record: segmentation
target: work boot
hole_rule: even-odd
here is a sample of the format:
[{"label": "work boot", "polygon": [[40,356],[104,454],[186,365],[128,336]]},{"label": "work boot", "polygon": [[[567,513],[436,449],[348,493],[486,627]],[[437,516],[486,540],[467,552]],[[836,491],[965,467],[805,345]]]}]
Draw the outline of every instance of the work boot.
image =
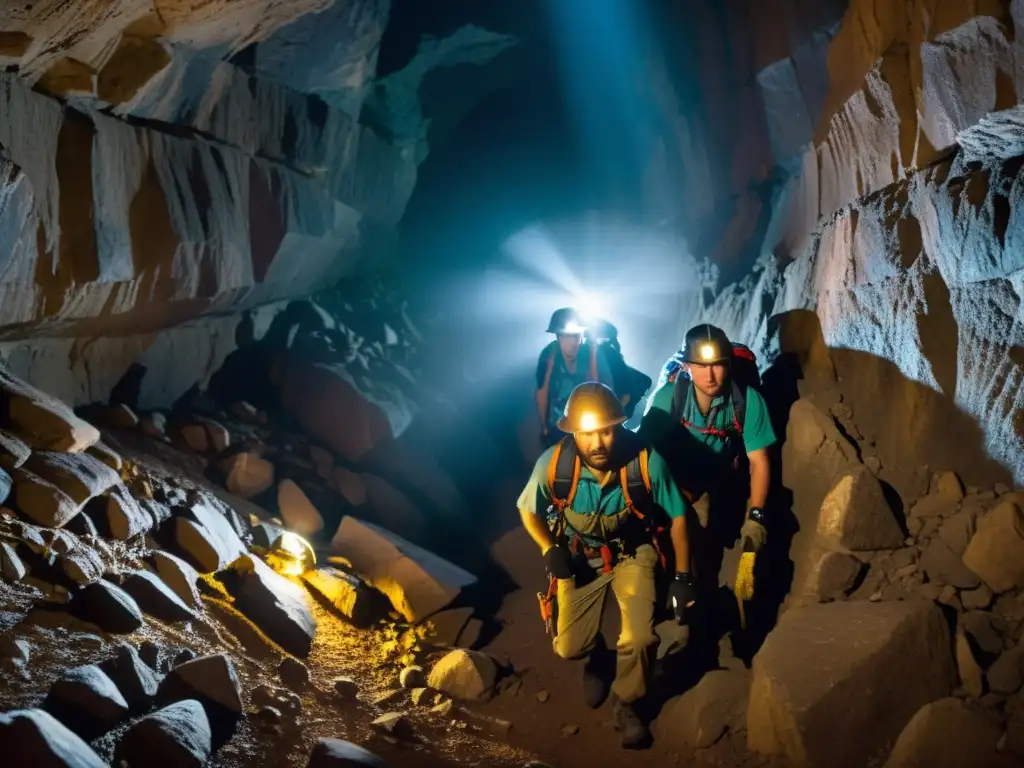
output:
[{"label": "work boot", "polygon": [[624,702],[615,697],[613,701],[613,706],[615,725],[616,730],[622,735],[622,747],[626,749],[637,749],[648,745],[650,738],[650,733],[636,713],[631,703]]},{"label": "work boot", "polygon": [[585,667],[582,682],[583,697],[587,706],[593,709],[599,708],[604,701],[608,692],[608,687],[598,674],[591,669]]}]

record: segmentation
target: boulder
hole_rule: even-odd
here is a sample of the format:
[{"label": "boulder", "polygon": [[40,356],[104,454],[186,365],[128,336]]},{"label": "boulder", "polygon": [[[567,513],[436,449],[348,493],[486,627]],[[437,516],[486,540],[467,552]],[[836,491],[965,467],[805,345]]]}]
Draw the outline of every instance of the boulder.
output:
[{"label": "boulder", "polygon": [[1003,652],[987,671],[987,678],[991,691],[1007,695],[1017,693],[1024,685],[1024,641],[1015,647]]},{"label": "boulder", "polygon": [[817,532],[820,537],[852,551],[866,551],[898,548],[903,545],[905,536],[893,514],[878,479],[865,466],[857,466],[844,473],[822,502],[818,521]]},{"label": "boulder", "polygon": [[920,560],[920,567],[927,575],[930,581],[939,585],[951,585],[963,589],[970,589],[978,586],[981,582],[977,575],[964,565],[962,561],[954,554],[944,542],[942,538],[937,536],[928,545],[922,553]]},{"label": "boulder", "polygon": [[14,433],[33,450],[80,453],[100,440],[100,433],[95,427],[78,418],[67,405],[1,370],[0,371],[0,426]]},{"label": "boulder", "polygon": [[779,759],[796,768],[830,764],[836,768],[858,768],[886,752],[914,713],[924,704],[951,693],[956,675],[948,630],[940,609],[930,602],[910,600],[901,602],[848,601],[814,605],[786,611],[755,657],[747,717],[748,747],[752,751]]},{"label": "boulder", "polygon": [[48,528],[58,528],[63,526],[79,513],[81,508],[66,494],[50,482],[36,475],[24,467],[13,470],[14,489],[13,498],[19,511],[37,525]]},{"label": "boulder", "polygon": [[416,622],[445,607],[465,588],[475,583],[477,578],[466,571],[380,527],[345,516],[331,543],[331,551],[346,558],[357,572],[372,586],[387,596],[396,610],[410,622]]},{"label": "boulder", "polygon": [[156,522],[146,509],[159,502],[148,502],[146,506],[137,501],[122,484],[113,489],[107,499],[105,507],[107,525],[111,538],[121,541],[125,541],[150,531]]},{"label": "boulder", "polygon": [[145,613],[162,620],[169,622],[189,621],[196,618],[195,614],[159,576],[147,571],[136,571],[127,574],[122,583],[123,588],[136,602]]},{"label": "boulder", "polygon": [[221,462],[221,468],[226,477],[225,484],[229,492],[245,499],[250,499],[258,495],[272,486],[274,481],[274,465],[252,451],[235,454]]},{"label": "boulder", "polygon": [[938,517],[943,518],[949,517],[956,512],[959,506],[959,502],[942,493],[934,492],[920,498],[911,506],[909,513],[911,517],[925,519]]},{"label": "boulder", "polygon": [[157,704],[166,705],[193,699],[201,704],[208,718],[215,748],[222,744],[229,738],[242,714],[243,706],[239,681],[234,665],[228,657],[221,653],[192,659],[173,668],[160,684],[157,694]]},{"label": "boulder", "polygon": [[455,699],[468,700],[486,700],[492,695],[497,678],[498,667],[492,658],[482,653],[463,649],[457,649],[450,652],[436,662],[429,674],[426,686],[444,693]]},{"label": "boulder", "polygon": [[300,577],[310,590],[324,600],[338,614],[357,627],[366,627],[382,616],[382,599],[357,577],[332,567],[321,567],[304,572]]},{"label": "boulder", "polygon": [[210,573],[224,568],[247,551],[237,533],[225,516],[212,507],[202,503],[196,503],[190,508],[191,520],[183,516],[175,519],[175,530],[177,543],[190,563],[201,573]]},{"label": "boulder", "polygon": [[22,466],[31,454],[31,449],[20,439],[11,433],[0,429],[0,468],[11,470],[16,468]]},{"label": "boulder", "polygon": [[0,715],[0,751],[10,766],[38,766],[42,768],[108,768],[107,762],[99,757],[85,741],[44,710],[37,709],[11,711]]},{"label": "boulder", "polygon": [[366,503],[368,499],[367,489],[361,475],[344,467],[337,466],[332,469],[330,480],[332,485],[345,499],[353,507],[359,507]]},{"label": "boulder", "polygon": [[207,432],[205,428],[202,424],[192,424],[181,427],[181,434],[182,438],[188,447],[197,452],[201,453],[207,451],[209,447],[209,442]]},{"label": "boulder", "polygon": [[1018,505],[1009,501],[1004,501],[977,522],[977,530],[963,554],[963,563],[983,580],[995,593],[1001,593],[1024,586],[1024,514]]},{"label": "boulder", "polygon": [[61,557],[61,567],[66,577],[75,584],[84,586],[97,581],[103,576],[105,569],[103,561],[95,550],[87,546],[81,546]]},{"label": "boulder", "polygon": [[984,692],[984,674],[976,658],[970,642],[962,626],[956,633],[954,649],[957,666],[961,683],[968,694],[976,698],[981,697]]},{"label": "boulder", "polygon": [[1002,732],[998,725],[979,713],[970,709],[964,702],[954,698],[945,698],[925,704],[910,720],[899,736],[884,768],[962,768],[966,766],[997,768],[1001,765],[1011,768],[1018,763],[1006,755],[1003,762],[995,749]]},{"label": "boulder", "polygon": [[78,506],[103,493],[121,482],[116,471],[98,459],[86,453],[59,453],[44,451],[36,451],[24,464],[24,468],[58,488]]},{"label": "boulder", "polygon": [[286,528],[304,537],[310,537],[321,531],[324,527],[324,521],[319,512],[299,486],[290,479],[285,479],[278,485],[278,507]]},{"label": "boulder", "polygon": [[962,557],[976,531],[976,522],[978,515],[976,511],[969,509],[962,509],[945,520],[939,528],[938,535],[942,541],[957,558]]},{"label": "boulder", "polygon": [[99,580],[89,585],[76,594],[72,602],[72,609],[79,618],[95,624],[105,631],[113,633],[130,633],[140,628],[143,623],[142,613],[135,601],[122,589],[104,580]]},{"label": "boulder", "polygon": [[84,739],[91,740],[105,733],[127,718],[130,713],[128,705],[115,684],[100,668],[93,664],[69,670],[51,686],[43,705],[46,710]]},{"label": "boulder", "polygon": [[319,740],[313,748],[306,768],[390,768],[385,762],[375,755],[365,749],[350,742],[338,739],[323,738]]},{"label": "boulder", "polygon": [[255,556],[243,555],[233,562],[229,568],[217,573],[216,578],[223,583],[235,600],[235,607],[254,623],[271,639],[291,654],[300,657],[308,656],[316,633],[317,625],[309,603],[309,597],[300,585],[280,575]]},{"label": "boulder", "polygon": [[193,567],[179,558],[167,552],[160,550],[154,550],[149,553],[149,558],[158,575],[186,606],[192,609],[198,609],[201,605],[201,600],[197,586],[199,574]]},{"label": "boulder", "polygon": [[747,697],[751,679],[750,673],[738,660],[732,660],[729,668],[711,671],[705,674],[693,688],[667,702],[653,725],[652,731],[659,744],[665,744],[673,751],[686,751],[710,747],[727,732],[736,733],[744,728],[747,706]]},{"label": "boulder", "polygon": [[122,471],[124,464],[122,457],[116,452],[101,441],[87,449],[86,453],[90,456],[99,461],[118,473]]},{"label": "boulder", "polygon": [[805,579],[798,594],[794,595],[794,604],[804,604],[810,602],[825,602],[842,599],[852,591],[865,567],[863,563],[851,554],[834,550],[823,546],[815,546],[808,556],[808,565]]},{"label": "boulder", "polygon": [[947,470],[936,474],[932,481],[932,485],[935,491],[949,500],[954,503],[961,501],[965,495],[965,490],[962,481],[955,471]]},{"label": "boulder", "polygon": [[153,670],[144,662],[134,647],[123,643],[118,648],[115,656],[103,662],[100,666],[101,670],[113,681],[132,712],[137,713],[145,712],[150,708],[158,689],[158,680]]},{"label": "boulder", "polygon": [[0,576],[4,581],[11,582],[17,582],[24,578],[28,573],[27,569],[19,555],[17,554],[15,542],[0,540]]},{"label": "boulder", "polygon": [[231,444],[231,437],[229,431],[221,424],[217,422],[207,420],[204,423],[210,445],[217,454],[224,452]]},{"label": "boulder", "polygon": [[141,719],[130,728],[118,745],[114,759],[124,761],[129,765],[150,766],[154,768],[203,768],[212,753],[212,737],[211,726],[204,707],[199,701],[187,699],[170,705]]}]

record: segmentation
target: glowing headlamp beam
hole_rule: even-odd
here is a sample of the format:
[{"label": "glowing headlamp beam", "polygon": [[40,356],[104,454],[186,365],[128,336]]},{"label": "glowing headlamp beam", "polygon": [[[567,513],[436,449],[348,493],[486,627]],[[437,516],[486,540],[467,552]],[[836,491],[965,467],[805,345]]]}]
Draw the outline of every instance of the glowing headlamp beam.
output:
[{"label": "glowing headlamp beam", "polygon": [[710,344],[703,344],[699,349],[699,355],[702,360],[711,361],[715,356],[715,347]]}]

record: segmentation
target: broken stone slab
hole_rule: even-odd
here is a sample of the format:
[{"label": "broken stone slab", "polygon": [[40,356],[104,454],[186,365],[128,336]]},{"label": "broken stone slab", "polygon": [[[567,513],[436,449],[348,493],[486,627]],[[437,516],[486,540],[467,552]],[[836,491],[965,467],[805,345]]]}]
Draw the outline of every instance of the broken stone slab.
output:
[{"label": "broken stone slab", "polygon": [[[910,600],[901,602],[848,601],[813,605],[785,612],[754,659],[747,718],[748,748],[800,768],[827,764],[839,768],[859,768],[886,751],[915,712],[926,703],[951,694],[956,675],[948,629],[940,609],[931,602]],[[834,728],[837,721],[847,724],[841,729]]]},{"label": "broken stone slab", "polygon": [[809,564],[803,584],[799,591],[793,598],[793,605],[815,602],[825,602],[844,599],[854,588],[865,567],[863,563],[851,554],[834,550],[820,544],[812,546],[808,556]]},{"label": "broken stone slab", "polygon": [[108,768],[107,762],[99,757],[86,742],[47,712],[41,709],[13,710],[0,715],[0,751],[3,755],[5,763],[12,766],[38,766],[42,768]]},{"label": "broken stone slab", "polygon": [[213,743],[211,725],[203,705],[195,699],[186,699],[172,704],[141,719],[130,728],[118,745],[115,754],[115,759],[132,766],[155,765],[170,768],[200,768],[206,764],[212,753]]},{"label": "broken stone slab", "polygon": [[81,506],[91,499],[102,494],[122,481],[115,470],[87,453],[74,454],[37,451],[24,463],[24,468],[58,488],[77,505]]},{"label": "broken stone slab", "polygon": [[978,712],[971,709],[963,702],[955,698],[944,698],[924,705],[910,720],[899,736],[883,768],[917,768],[922,765],[931,768],[961,768],[965,766],[983,766],[990,768],[1001,766],[1011,768],[1018,763],[1008,756],[998,756],[996,746],[1001,734],[999,726]]},{"label": "broken stone slab", "polygon": [[977,530],[963,554],[963,563],[983,580],[997,594],[1024,586],[1024,513],[1018,505],[1010,501],[1004,501],[977,522]]},{"label": "broken stone slab", "polygon": [[157,693],[159,681],[153,669],[146,664],[133,646],[122,644],[118,648],[115,656],[101,663],[99,668],[114,682],[133,714],[148,711]]},{"label": "broken stone slab", "polygon": [[56,486],[22,467],[12,471],[14,490],[13,497],[19,511],[33,522],[45,528],[60,528],[78,514],[81,508],[75,502]]},{"label": "broken stone slab", "polygon": [[69,670],[51,686],[43,705],[45,709],[83,739],[91,740],[107,732],[124,720],[131,714],[127,703],[115,684],[100,668],[93,664]]},{"label": "broken stone slab", "polygon": [[359,746],[345,740],[324,738],[319,740],[313,748],[306,768],[389,768],[388,764],[374,754]]},{"label": "broken stone slab", "polygon": [[15,434],[33,450],[54,451],[69,453],[80,453],[100,440],[100,433],[96,428],[76,416],[67,405],[9,374],[0,367],[0,425]]},{"label": "broken stone slab", "polygon": [[160,684],[157,694],[157,703],[163,706],[191,699],[198,700],[205,711],[211,728],[214,749],[219,748],[230,738],[243,712],[243,705],[239,681],[233,662],[223,653],[196,658],[181,664],[172,669]]},{"label": "broken stone slab", "polygon": [[727,732],[738,732],[744,727],[747,707],[747,696],[750,685],[750,673],[741,662],[731,660],[730,668],[707,672],[693,688],[667,702],[654,723],[652,730],[659,744],[667,744],[673,751],[679,747],[702,749],[712,746]]},{"label": "broken stone slab", "polygon": [[331,543],[332,552],[348,559],[354,569],[373,587],[388,597],[393,607],[410,622],[418,622],[446,606],[465,588],[476,583],[476,578],[468,572],[380,527],[345,516]]},{"label": "broken stone slab", "polygon": [[817,529],[818,536],[850,551],[868,551],[900,548],[905,536],[895,518],[878,480],[865,466],[855,466],[845,473],[827,494],[821,506]]},{"label": "broken stone slab", "polygon": [[971,589],[977,587],[981,582],[980,578],[968,568],[964,564],[948,547],[941,538],[937,537],[929,543],[922,553],[920,561],[920,568],[927,574],[930,581],[939,585],[951,585],[963,589]]},{"label": "broken stone slab", "polygon": [[167,552],[160,550],[153,550],[148,554],[148,559],[158,575],[163,581],[188,608],[199,609],[202,604],[197,585],[199,578],[198,572],[190,565],[181,559]]},{"label": "broken stone slab", "polygon": [[176,540],[189,562],[201,573],[212,573],[226,567],[237,558],[246,554],[247,549],[230,523],[222,514],[205,504],[199,503],[192,506],[190,512],[192,519],[182,516],[175,519]]},{"label": "broken stone slab", "polygon": [[310,537],[324,529],[324,522],[320,513],[297,484],[290,479],[285,479],[278,485],[278,507],[286,528],[304,537]]},{"label": "broken stone slab", "polygon": [[0,429],[0,468],[11,470],[22,466],[31,454],[31,449],[21,440],[13,434],[4,430]]},{"label": "broken stone slab", "polygon": [[273,485],[275,472],[273,464],[251,451],[236,454],[224,460],[220,465],[225,477],[225,485],[230,492],[246,499],[250,499],[265,491]]},{"label": "broken stone slab", "polygon": [[134,600],[121,588],[104,580],[100,580],[87,586],[75,595],[71,604],[72,611],[79,618],[97,625],[106,632],[127,634],[139,629],[143,623],[142,612]]},{"label": "broken stone slab", "polygon": [[356,576],[332,567],[320,567],[304,572],[301,576],[302,580],[313,593],[321,598],[339,615],[357,627],[366,627],[383,616],[384,612],[380,595],[374,592]]},{"label": "broken stone slab", "polygon": [[235,607],[255,624],[272,640],[293,655],[303,658],[308,656],[316,633],[317,623],[313,615],[306,591],[298,584],[277,573],[256,556],[245,554],[234,561],[229,568],[217,573],[216,578],[224,584],[228,591],[235,599]]},{"label": "broken stone slab", "polygon": [[145,613],[162,620],[169,622],[189,621],[196,618],[195,612],[185,604],[159,576],[148,571],[135,571],[127,574],[122,583],[123,588],[136,602]]},{"label": "broken stone slab", "polygon": [[427,686],[442,692],[455,699],[467,700],[486,700],[493,694],[498,672],[497,664],[491,657],[485,654],[464,649],[457,649],[450,652],[436,662],[427,677]]}]

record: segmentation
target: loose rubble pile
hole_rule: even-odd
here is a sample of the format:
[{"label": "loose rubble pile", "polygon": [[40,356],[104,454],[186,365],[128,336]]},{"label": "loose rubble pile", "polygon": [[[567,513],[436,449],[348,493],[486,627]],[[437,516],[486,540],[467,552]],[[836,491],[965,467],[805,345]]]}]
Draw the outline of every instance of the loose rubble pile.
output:
[{"label": "loose rubble pile", "polygon": [[[336,469],[334,453],[306,442],[308,460],[291,446],[275,455],[246,448],[267,416],[243,402],[231,409],[231,429],[209,418],[182,424],[157,412],[137,415],[126,405],[88,409],[104,433],[49,396],[0,371],[0,569],[3,573],[0,643],[4,666],[16,677],[14,688],[2,696],[9,711],[0,717],[0,746],[18,765],[117,766],[199,766],[214,758],[218,765],[245,765],[254,740],[277,737],[302,750],[312,766],[342,765],[361,755],[366,764],[385,764],[362,749],[308,720],[306,708],[334,708],[342,716],[354,706],[373,710],[365,731],[389,745],[423,743],[422,733],[458,722],[466,730],[468,716],[455,702],[488,698],[502,668],[483,653],[455,648],[475,642],[472,607],[445,609],[475,577],[380,527],[349,517],[329,525],[294,475],[280,479],[277,466],[302,469],[320,481],[318,500]],[[163,462],[177,446],[207,459],[222,488]],[[322,563],[295,569],[284,544],[288,530],[311,537]],[[358,676],[326,675],[346,647]],[[277,495],[273,515],[251,501],[269,493]],[[133,435],[151,448],[151,456],[129,448]],[[505,764],[515,753],[507,748],[491,764]]]}]

